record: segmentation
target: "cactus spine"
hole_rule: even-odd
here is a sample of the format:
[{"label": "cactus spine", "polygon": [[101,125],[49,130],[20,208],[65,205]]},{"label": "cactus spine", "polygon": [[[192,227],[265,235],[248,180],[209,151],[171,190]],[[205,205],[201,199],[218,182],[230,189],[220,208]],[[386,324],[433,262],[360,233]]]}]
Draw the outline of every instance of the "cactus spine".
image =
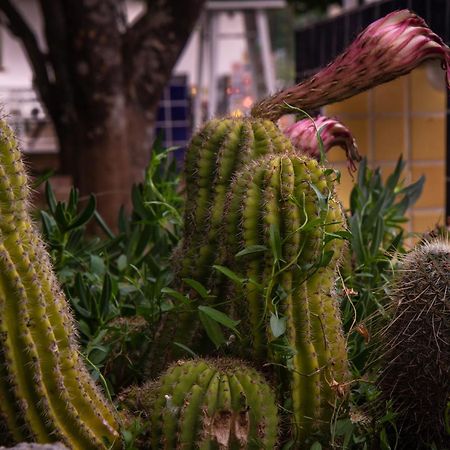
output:
[{"label": "cactus spine", "polygon": [[100,449],[120,447],[117,425],[111,409],[102,398],[82,363],[75,338],[76,334],[66,301],[53,274],[48,256],[31,221],[27,209],[28,188],[26,176],[15,137],[4,121],[0,123],[0,352],[0,410],[13,441],[33,440],[42,443],[61,440],[72,449]]},{"label": "cactus spine", "polygon": [[[339,239],[329,240],[330,234],[344,230],[344,220],[341,208],[334,196],[333,187],[334,172],[325,170],[314,160],[292,154],[269,155],[251,164],[236,175],[228,201],[226,212],[225,236],[229,265],[249,280],[234,296],[232,301],[233,315],[242,319],[243,335],[251,337],[242,342],[242,350],[261,361],[268,360],[283,363],[273,345],[278,337],[273,335],[269,322],[269,315],[285,317],[287,345],[294,351],[289,363],[292,367],[290,380],[293,409],[298,441],[303,442],[323,422],[329,422],[337,398],[333,385],[347,381],[348,373],[345,343],[341,328],[339,309],[332,294],[337,264],[343,249],[343,241]],[[239,252],[253,248],[265,249],[263,253],[250,253],[241,257],[234,256]]]},{"label": "cactus spine", "polygon": [[429,448],[433,442],[436,448],[448,448],[450,430],[446,430],[446,413],[448,421],[450,390],[450,245],[448,240],[436,239],[418,247],[404,258],[391,297],[392,320],[380,333],[381,344],[379,351],[382,356],[383,367],[378,381],[385,401],[391,400],[398,415],[397,421],[402,448]]},{"label": "cactus spine", "polygon": [[148,412],[151,419],[151,448],[156,450],[197,449],[237,450],[242,449],[254,450],[275,448],[277,440],[277,408],[274,394],[269,386],[258,372],[246,366],[240,360],[223,359],[219,360],[204,360],[180,361],[168,369],[155,384],[145,385],[132,393],[136,408]]}]

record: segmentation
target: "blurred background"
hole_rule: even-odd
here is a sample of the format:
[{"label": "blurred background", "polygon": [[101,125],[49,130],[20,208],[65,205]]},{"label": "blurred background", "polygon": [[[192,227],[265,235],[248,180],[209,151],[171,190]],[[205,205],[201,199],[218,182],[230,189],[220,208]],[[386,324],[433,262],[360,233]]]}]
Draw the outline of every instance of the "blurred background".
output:
[{"label": "blurred background", "polygon": [[[155,137],[160,136],[164,145],[179,147],[174,156],[182,162],[183,152],[194,130],[210,117],[247,114],[257,99],[312,75],[336,56],[371,22],[396,9],[410,8],[425,19],[432,29],[448,43],[450,36],[450,3],[444,0],[386,0],[382,1],[274,0],[157,0],[151,1],[119,0],[0,0],[0,103],[18,135],[32,175],[37,176],[53,171],[52,183],[58,197],[64,199],[73,183],[85,194],[92,191],[98,194],[100,211],[108,221],[113,221],[120,204],[129,204],[130,185],[141,180]],[[409,231],[423,231],[445,221],[450,212],[448,119],[447,94],[443,70],[431,61],[411,74],[342,102],[328,106],[320,112],[340,119],[355,135],[361,154],[367,156],[371,166],[382,168],[384,178],[391,173],[401,153],[406,163],[405,182],[410,183],[426,175],[424,193],[409,213],[411,220],[406,226]],[[342,171],[341,198],[347,200],[353,181],[347,171],[344,151],[335,148],[329,155],[331,163]]]}]

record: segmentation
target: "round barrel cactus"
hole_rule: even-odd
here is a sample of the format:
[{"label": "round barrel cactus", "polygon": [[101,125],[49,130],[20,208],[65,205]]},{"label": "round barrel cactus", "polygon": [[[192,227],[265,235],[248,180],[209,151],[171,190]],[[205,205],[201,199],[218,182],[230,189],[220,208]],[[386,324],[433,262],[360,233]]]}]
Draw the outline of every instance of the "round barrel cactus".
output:
[{"label": "round barrel cactus", "polygon": [[427,448],[434,443],[435,448],[445,449],[450,441],[450,432],[448,423],[450,391],[450,245],[447,239],[435,239],[418,247],[407,255],[402,262],[395,285],[392,290],[391,303],[392,319],[381,332],[380,350],[383,364],[378,383],[385,401],[391,401],[397,416],[397,422],[400,435],[400,444],[402,448]]},{"label": "round barrel cactus", "polygon": [[149,419],[148,427],[150,431],[151,448],[157,450],[193,449],[242,450],[272,449],[276,447],[278,419],[274,393],[262,375],[239,360],[233,359],[222,359],[208,360],[200,360],[180,361],[171,366],[156,382],[147,384],[139,388],[134,388],[121,396],[126,407],[134,413],[140,412],[144,423]]}]

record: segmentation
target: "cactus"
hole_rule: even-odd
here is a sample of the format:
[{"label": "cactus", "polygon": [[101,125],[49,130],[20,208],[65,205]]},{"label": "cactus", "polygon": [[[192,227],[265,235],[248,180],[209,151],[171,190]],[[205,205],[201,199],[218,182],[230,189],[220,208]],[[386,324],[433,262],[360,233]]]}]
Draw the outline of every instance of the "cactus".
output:
[{"label": "cactus", "polygon": [[[184,277],[193,279],[201,283],[216,294],[223,290],[220,277],[214,272],[212,265],[223,263],[223,254],[220,244],[220,232],[224,218],[224,208],[231,182],[237,171],[247,163],[264,155],[294,151],[291,143],[272,121],[248,118],[212,119],[193,137],[186,154],[185,165],[186,199],[184,221],[183,239],[171,258],[175,268],[177,289],[188,292],[189,288],[183,281]],[[179,311],[177,317],[169,316],[164,319],[164,324],[158,332],[158,339],[167,350],[162,354],[157,349],[149,355],[149,371],[155,375],[169,362],[178,359],[185,352],[171,343],[178,342],[197,349],[203,345],[197,345],[201,337],[195,310],[189,307],[186,311]]]},{"label": "cactus", "polygon": [[13,441],[31,440],[44,443],[60,440],[73,449],[96,449],[117,448],[121,446],[115,417],[110,407],[101,396],[82,363],[76,340],[76,334],[67,303],[53,274],[48,255],[30,218],[27,207],[28,195],[27,179],[18,147],[11,129],[2,121],[0,127],[0,412]]},{"label": "cactus", "polygon": [[150,430],[151,448],[156,450],[195,449],[237,449],[271,450],[276,447],[278,419],[274,393],[261,375],[238,360],[229,359],[179,361],[169,368],[157,382],[131,389],[122,395],[124,405],[135,413],[140,412],[143,422],[147,420]]},{"label": "cactus", "polygon": [[391,400],[398,417],[397,422],[402,448],[426,448],[434,442],[435,448],[445,448],[449,441],[449,436],[446,431],[445,417],[448,412],[448,401],[450,394],[450,247],[448,240],[435,239],[420,246],[405,256],[398,273],[398,277],[392,290],[391,303],[392,319],[380,333],[381,345],[379,349],[383,365],[378,384],[386,401]]},{"label": "cactus", "polygon": [[[303,442],[323,424],[329,423],[337,398],[337,391],[348,378],[348,372],[345,343],[341,328],[339,308],[333,294],[336,268],[344,247],[343,239],[329,239],[345,230],[342,210],[333,193],[334,171],[322,168],[315,160],[291,154],[277,156],[270,155],[251,164],[236,175],[226,209],[225,237],[229,266],[248,280],[232,297],[232,316],[241,319],[242,339],[240,353],[261,361],[266,360],[291,365],[290,385],[297,441]],[[285,343],[293,352],[287,362],[280,359],[276,347],[280,333],[274,332],[270,325],[269,316],[286,320]],[[240,251],[247,255],[235,257]]]},{"label": "cactus", "polygon": [[219,231],[223,221],[223,212],[227,193],[233,176],[245,164],[266,154],[281,153],[292,149],[290,142],[272,121],[246,118],[211,119],[194,137],[188,149],[185,164],[186,192],[187,196],[186,200],[183,241],[183,251],[176,256],[181,258],[180,276],[192,278],[205,283],[211,273],[211,267],[215,260],[219,239]]}]

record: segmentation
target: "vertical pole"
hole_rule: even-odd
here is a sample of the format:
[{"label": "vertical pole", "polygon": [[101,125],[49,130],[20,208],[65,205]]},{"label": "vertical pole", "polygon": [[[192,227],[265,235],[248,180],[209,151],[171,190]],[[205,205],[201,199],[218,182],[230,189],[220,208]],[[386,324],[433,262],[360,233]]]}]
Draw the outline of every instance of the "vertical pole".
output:
[{"label": "vertical pole", "polygon": [[268,93],[273,93],[275,90],[275,74],[271,48],[270,36],[268,22],[267,14],[265,10],[260,9],[256,11],[256,16],[257,36],[259,37],[261,45],[261,52],[266,88],[267,86]]},{"label": "vertical pole", "polygon": [[214,11],[208,12],[208,24],[209,46],[209,72],[208,95],[208,117],[209,119],[216,116],[218,95],[217,88],[217,71],[218,41],[217,37],[218,31],[218,12]]},{"label": "vertical pole", "polygon": [[206,14],[203,14],[199,22],[199,37],[198,46],[196,84],[197,90],[195,99],[194,104],[194,128],[197,129],[201,125],[203,117],[202,116],[202,108],[203,86],[203,71],[205,60],[205,50],[207,39],[206,32],[207,22],[207,18]]}]

